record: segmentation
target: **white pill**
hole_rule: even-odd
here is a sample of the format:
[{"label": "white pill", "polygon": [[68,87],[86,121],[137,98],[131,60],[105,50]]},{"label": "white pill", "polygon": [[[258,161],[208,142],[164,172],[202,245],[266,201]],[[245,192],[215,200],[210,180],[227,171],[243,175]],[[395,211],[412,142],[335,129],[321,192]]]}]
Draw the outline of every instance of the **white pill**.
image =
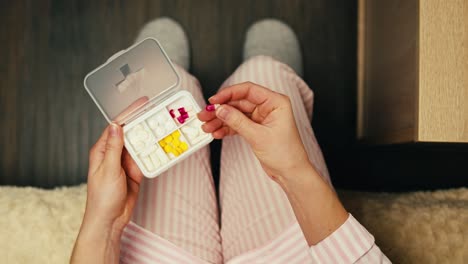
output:
[{"label": "white pill", "polygon": [[170,130],[174,128],[174,123],[168,120],[168,122],[166,122],[164,127],[165,127],[166,130]]},{"label": "white pill", "polygon": [[133,129],[134,132],[139,131],[143,129],[143,126],[141,124],[137,124],[139,125],[136,125]]},{"label": "white pill", "polygon": [[161,162],[160,161],[155,151],[150,154],[150,158],[153,164],[156,168],[159,167]]},{"label": "white pill", "polygon": [[156,117],[158,123],[160,124],[164,124],[164,122],[168,119],[167,116],[168,115],[160,114]]},{"label": "white pill", "polygon": [[191,138],[191,142],[194,146],[195,145],[200,142],[203,138],[202,136],[198,136],[200,137],[196,137],[192,139]]},{"label": "white pill", "polygon": [[152,118],[148,120],[148,125],[153,129],[155,129],[158,125],[158,123],[156,119],[154,118]]},{"label": "white pill", "polygon": [[136,138],[137,136],[140,140],[144,140],[143,141],[148,139],[149,137],[149,136],[148,132],[144,130],[141,130],[136,134]]},{"label": "white pill", "polygon": [[129,140],[131,144],[135,147],[135,146],[139,140],[136,139],[132,137],[129,137]]},{"label": "white pill", "polygon": [[137,137],[145,137],[147,133],[145,130],[141,129],[140,129],[136,131],[135,134]]},{"label": "white pill", "polygon": [[134,133],[132,132],[134,131],[128,131],[126,134],[127,138],[131,141],[135,139],[136,138]]},{"label": "white pill", "polygon": [[136,139],[136,135],[134,130],[130,130],[132,131],[127,132],[127,135],[130,140],[134,139],[135,137]]},{"label": "white pill", "polygon": [[199,132],[198,130],[194,128],[189,126],[186,126],[182,128],[182,130],[184,133],[185,134],[191,139],[197,136],[198,136]]},{"label": "white pill", "polygon": [[134,147],[136,151],[138,151],[145,147],[145,146],[144,142],[140,140],[137,140],[132,143],[132,144]]},{"label": "white pill", "polygon": [[130,138],[134,140],[138,140],[139,138],[139,134],[138,136],[139,131],[131,131],[131,133],[129,133],[129,138]]},{"label": "white pill", "polygon": [[146,156],[142,158],[142,160],[145,166],[148,171],[152,171],[154,170],[154,166],[149,156]]},{"label": "white pill", "polygon": [[156,153],[158,157],[162,164],[164,164],[168,162],[169,160],[167,156],[164,152],[163,150],[158,148],[156,151]]},{"label": "white pill", "polygon": [[157,136],[158,137],[162,137],[164,135],[165,131],[165,129],[160,126],[158,126],[155,130],[155,132]]}]

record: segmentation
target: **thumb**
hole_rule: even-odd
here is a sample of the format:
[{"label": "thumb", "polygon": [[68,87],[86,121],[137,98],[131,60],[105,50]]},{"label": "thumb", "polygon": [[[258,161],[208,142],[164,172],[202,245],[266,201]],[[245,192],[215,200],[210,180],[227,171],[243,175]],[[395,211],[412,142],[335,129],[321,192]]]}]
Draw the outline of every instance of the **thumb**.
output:
[{"label": "thumb", "polygon": [[229,105],[224,104],[216,109],[216,116],[226,124],[230,128],[243,137],[248,141],[253,140],[256,136],[259,126],[258,124],[253,121],[244,114],[235,108]]},{"label": "thumb", "polygon": [[120,172],[121,162],[121,158],[124,142],[122,129],[119,125],[115,124],[111,124],[109,127],[105,150],[104,163],[108,168],[113,169],[118,169]]}]

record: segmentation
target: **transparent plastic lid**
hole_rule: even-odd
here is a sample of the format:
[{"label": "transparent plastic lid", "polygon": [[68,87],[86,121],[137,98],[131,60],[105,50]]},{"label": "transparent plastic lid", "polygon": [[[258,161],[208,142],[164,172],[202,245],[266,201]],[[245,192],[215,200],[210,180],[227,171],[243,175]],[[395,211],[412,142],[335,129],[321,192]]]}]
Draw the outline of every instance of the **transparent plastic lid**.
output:
[{"label": "transparent plastic lid", "polygon": [[152,38],[148,38],[114,55],[105,63],[87,75],[84,81],[84,86],[103,114],[108,122],[114,122],[122,125],[126,123],[134,117],[148,110],[169,94],[176,90],[179,83],[179,77],[170,60],[157,40]]}]

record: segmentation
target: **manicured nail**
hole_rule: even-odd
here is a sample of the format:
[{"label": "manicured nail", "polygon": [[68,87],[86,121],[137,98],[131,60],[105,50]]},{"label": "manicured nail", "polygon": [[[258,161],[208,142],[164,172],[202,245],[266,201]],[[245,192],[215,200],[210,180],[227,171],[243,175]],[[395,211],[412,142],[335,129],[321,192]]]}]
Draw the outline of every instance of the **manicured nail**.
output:
[{"label": "manicured nail", "polygon": [[119,135],[119,132],[118,125],[113,123],[110,126],[110,134],[113,138],[114,137]]},{"label": "manicured nail", "polygon": [[222,106],[221,106],[216,109],[216,114],[220,119],[225,120],[228,114],[228,110],[224,108],[226,107]]},{"label": "manicured nail", "polygon": [[216,110],[216,108],[217,108],[221,105],[217,104],[208,104],[207,106],[206,104],[205,110],[209,112],[212,112]]},{"label": "manicured nail", "polygon": [[209,98],[208,99],[208,100],[210,103],[212,99],[213,100],[215,97],[215,95],[214,95]]}]

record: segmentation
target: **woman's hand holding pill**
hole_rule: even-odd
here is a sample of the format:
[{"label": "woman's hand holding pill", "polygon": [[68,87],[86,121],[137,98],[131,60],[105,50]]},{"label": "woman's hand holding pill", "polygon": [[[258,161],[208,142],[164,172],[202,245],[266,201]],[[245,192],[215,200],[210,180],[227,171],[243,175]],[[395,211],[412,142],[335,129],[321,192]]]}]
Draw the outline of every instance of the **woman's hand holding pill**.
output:
[{"label": "woman's hand holding pill", "polygon": [[296,125],[290,101],[288,97],[252,83],[241,83],[221,90],[209,100],[211,104],[221,104],[213,112],[211,108],[198,114],[200,120],[206,122],[202,127],[205,132],[212,133],[214,137],[219,139],[230,135],[239,134],[249,143],[265,171],[272,179],[278,182],[285,192],[295,213],[296,217],[309,244],[314,245],[328,236],[346,221],[348,215],[332,188],[321,177],[309,160]]},{"label": "woman's hand holding pill", "polygon": [[113,124],[108,126],[90,152],[89,163],[87,200],[85,213],[79,235],[72,256],[72,263],[91,263],[86,260],[98,261],[105,263],[118,262],[120,237],[123,230],[130,220],[139,190],[139,186],[143,176],[136,164],[124,148],[123,130],[120,126]]},{"label": "woman's hand holding pill", "polygon": [[200,120],[206,122],[202,127],[205,132],[211,133],[217,140],[230,135],[239,134],[248,142],[268,175],[277,181],[280,176],[291,175],[291,171],[311,165],[299,134],[295,121],[289,97],[253,83],[247,82],[224,88],[208,100],[212,104],[220,104],[213,112],[211,107],[198,114]]}]

